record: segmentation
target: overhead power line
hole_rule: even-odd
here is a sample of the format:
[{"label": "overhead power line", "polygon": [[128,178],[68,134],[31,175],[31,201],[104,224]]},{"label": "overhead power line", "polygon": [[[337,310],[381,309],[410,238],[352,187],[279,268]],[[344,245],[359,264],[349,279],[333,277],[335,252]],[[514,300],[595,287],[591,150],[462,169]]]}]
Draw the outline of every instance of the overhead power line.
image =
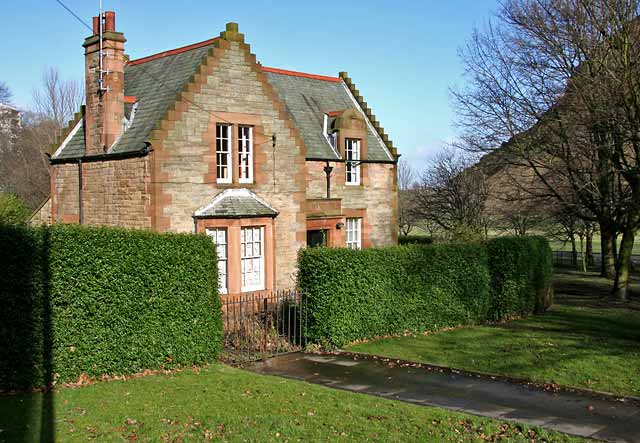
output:
[{"label": "overhead power line", "polygon": [[93,32],[93,28],[85,21],[70,8],[60,0],[54,0],[74,17],[77,20],[86,27]]}]

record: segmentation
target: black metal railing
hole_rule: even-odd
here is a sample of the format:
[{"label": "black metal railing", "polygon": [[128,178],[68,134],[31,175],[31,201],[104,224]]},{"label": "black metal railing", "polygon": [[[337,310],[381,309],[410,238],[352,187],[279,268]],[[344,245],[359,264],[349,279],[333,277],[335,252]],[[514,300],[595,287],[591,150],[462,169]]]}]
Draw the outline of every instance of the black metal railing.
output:
[{"label": "black metal railing", "polygon": [[[572,251],[553,251],[553,263],[555,266],[578,267],[582,266],[582,253],[578,252],[574,254]],[[601,253],[594,253],[591,256],[591,258],[587,257],[587,264],[588,268],[600,268],[602,260]],[[632,255],[631,261],[634,268],[640,268],[640,255]]]},{"label": "black metal railing", "polygon": [[224,348],[223,359],[233,363],[239,363],[258,360],[285,353],[296,352],[304,348],[306,344],[305,334],[306,328],[306,311],[304,307],[304,298],[300,292],[291,290],[235,296],[223,297],[222,307],[224,326]]}]

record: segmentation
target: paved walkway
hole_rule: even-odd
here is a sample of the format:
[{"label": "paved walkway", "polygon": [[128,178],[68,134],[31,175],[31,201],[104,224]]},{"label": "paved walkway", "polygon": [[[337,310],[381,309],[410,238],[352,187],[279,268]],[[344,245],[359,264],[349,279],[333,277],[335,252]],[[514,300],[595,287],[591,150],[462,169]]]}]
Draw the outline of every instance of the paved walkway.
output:
[{"label": "paved walkway", "polygon": [[262,373],[292,378],[345,390],[370,394],[422,405],[436,406],[488,417],[515,421],[575,435],[615,442],[640,443],[640,407],[628,403],[596,399],[575,394],[546,392],[502,381],[410,367],[390,366],[380,361],[364,359],[355,360],[347,356],[322,356],[306,354],[288,354],[255,364],[248,369]]}]

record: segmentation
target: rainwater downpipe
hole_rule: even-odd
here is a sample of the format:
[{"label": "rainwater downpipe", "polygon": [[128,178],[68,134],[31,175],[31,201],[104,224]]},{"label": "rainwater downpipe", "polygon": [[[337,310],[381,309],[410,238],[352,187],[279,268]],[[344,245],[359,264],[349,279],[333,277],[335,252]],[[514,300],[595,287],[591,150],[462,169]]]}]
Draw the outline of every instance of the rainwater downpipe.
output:
[{"label": "rainwater downpipe", "polygon": [[78,196],[79,200],[78,205],[79,203],[79,224],[83,225],[84,221],[83,198],[83,164],[81,158],[78,162]]},{"label": "rainwater downpipe", "polygon": [[333,169],[330,165],[328,161],[327,160],[325,168],[324,166],[324,171],[326,175],[326,198],[329,199],[331,198],[331,174]]}]

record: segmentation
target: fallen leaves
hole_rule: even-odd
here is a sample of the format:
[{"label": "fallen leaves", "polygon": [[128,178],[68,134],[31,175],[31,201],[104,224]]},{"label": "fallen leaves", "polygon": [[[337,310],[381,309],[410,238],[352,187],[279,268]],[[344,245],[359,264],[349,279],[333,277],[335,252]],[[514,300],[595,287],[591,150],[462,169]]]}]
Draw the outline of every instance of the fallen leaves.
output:
[{"label": "fallen leaves", "polygon": [[382,421],[387,420],[390,418],[386,416],[381,416],[369,415],[368,417],[367,415],[367,419],[371,421]]},{"label": "fallen leaves", "polygon": [[227,426],[223,423],[219,423],[213,428],[207,425],[203,420],[199,420],[193,417],[188,417],[184,420],[169,418],[163,418],[160,421],[167,429],[161,437],[162,443],[180,443],[190,441],[218,441],[224,438],[227,432]]},{"label": "fallen leaves", "polygon": [[[104,382],[115,381],[125,381],[149,376],[162,375],[173,375],[190,370],[195,373],[199,373],[204,368],[208,367],[208,365],[201,367],[192,366],[190,367],[182,367],[170,369],[160,368],[162,369],[147,369],[134,374],[126,375],[113,375],[105,374],[99,377],[89,377],[86,373],[82,373],[75,382],[58,384],[60,386],[67,388],[78,388],[88,386],[96,383],[100,381]],[[27,392],[38,392],[43,391],[42,389],[36,389]],[[15,395],[23,391],[8,392]],[[168,361],[172,362],[174,360],[170,357],[167,357]],[[6,392],[0,391],[0,395]]]},{"label": "fallen leaves", "polygon": [[[482,422],[478,424],[469,419],[450,420],[445,420],[435,419],[430,422],[436,428],[436,432],[430,432],[430,435],[436,435],[439,431],[443,438],[446,434],[447,430],[452,431],[462,441],[467,441],[468,436],[472,436],[476,439],[487,442],[503,442],[512,441],[514,438],[519,437],[518,442],[523,439],[529,443],[550,443],[546,437],[541,436],[535,428],[525,429],[520,425],[512,423],[502,423],[492,429],[487,429],[486,424]],[[466,439],[462,440],[463,436]]]}]

